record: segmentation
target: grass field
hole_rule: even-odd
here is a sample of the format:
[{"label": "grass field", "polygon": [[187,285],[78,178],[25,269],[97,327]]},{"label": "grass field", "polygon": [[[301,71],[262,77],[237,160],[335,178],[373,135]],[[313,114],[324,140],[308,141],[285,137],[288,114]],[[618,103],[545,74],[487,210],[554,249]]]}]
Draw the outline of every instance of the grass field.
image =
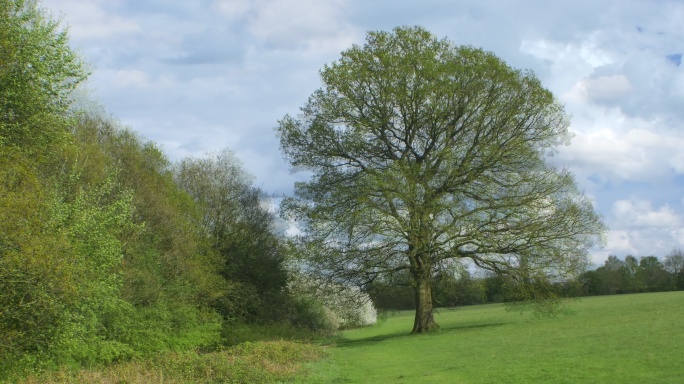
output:
[{"label": "grass field", "polygon": [[441,326],[439,331],[430,335],[409,336],[414,314],[408,311],[395,314],[373,327],[348,331],[341,334],[329,351],[329,358],[309,364],[310,375],[299,383],[684,383],[684,292],[673,292],[584,298],[569,305],[571,312],[554,318],[536,319],[529,314],[507,313],[502,305],[486,305],[439,311],[435,318]]}]

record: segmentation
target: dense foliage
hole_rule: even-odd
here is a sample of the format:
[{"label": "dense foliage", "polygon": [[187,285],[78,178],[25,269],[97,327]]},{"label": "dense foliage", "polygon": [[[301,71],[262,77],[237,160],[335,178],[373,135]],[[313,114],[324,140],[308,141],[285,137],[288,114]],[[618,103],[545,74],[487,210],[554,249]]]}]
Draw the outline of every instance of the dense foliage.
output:
[{"label": "dense foliage", "polygon": [[176,166],[175,178],[179,186],[188,193],[198,205],[202,213],[198,227],[211,250],[215,254],[219,275],[229,283],[218,296],[212,296],[210,303],[223,317],[254,321],[269,318],[282,299],[281,294],[287,282],[287,275],[283,266],[285,251],[275,231],[273,215],[262,204],[263,196],[260,190],[251,186],[249,178],[229,151],[224,151],[218,154],[199,159],[185,159]]},{"label": "dense foliage", "polygon": [[253,186],[229,151],[203,159],[189,159],[173,165],[159,148],[99,112],[76,110],[72,90],[88,76],[69,45],[66,33],[31,0],[0,0],[0,379],[25,372],[60,366],[94,366],[172,350],[207,349],[244,339],[246,324],[279,322],[282,333],[294,333],[289,327],[317,325],[313,304],[298,302],[288,293],[284,241],[276,234],[272,212],[262,204],[263,194]]}]

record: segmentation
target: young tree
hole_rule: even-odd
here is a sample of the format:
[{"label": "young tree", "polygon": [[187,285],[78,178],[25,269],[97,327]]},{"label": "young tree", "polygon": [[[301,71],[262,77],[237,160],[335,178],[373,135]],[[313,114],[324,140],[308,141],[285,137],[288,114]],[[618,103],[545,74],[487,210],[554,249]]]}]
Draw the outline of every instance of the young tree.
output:
[{"label": "young tree", "polygon": [[568,120],[561,107],[532,73],[514,70],[490,52],[439,40],[421,27],[399,27],[390,32],[369,32],[365,46],[355,46],[344,52],[339,60],[321,70],[323,87],[312,94],[300,118],[285,116],[279,123],[281,148],[293,167],[313,171],[312,180],[296,184],[295,197],[284,201],[283,211],[303,224],[310,254],[310,270],[331,278],[362,284],[384,275],[409,270],[415,294],[414,333],[428,332],[437,326],[433,318],[432,286],[434,273],[450,259],[469,261],[484,269],[507,274],[522,281],[541,274],[561,277],[574,273],[584,266],[587,249],[597,242],[605,227],[594,211],[591,202],[577,190],[570,172],[553,168],[544,162],[548,153],[568,138]]}]

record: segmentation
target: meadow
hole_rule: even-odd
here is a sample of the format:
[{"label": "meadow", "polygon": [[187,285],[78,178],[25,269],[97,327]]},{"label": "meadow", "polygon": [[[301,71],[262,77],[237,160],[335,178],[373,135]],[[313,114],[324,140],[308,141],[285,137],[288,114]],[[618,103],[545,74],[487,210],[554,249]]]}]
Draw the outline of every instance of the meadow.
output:
[{"label": "meadow", "polygon": [[413,312],[395,313],[373,327],[346,331],[340,334],[328,352],[328,358],[309,364],[309,376],[299,379],[300,383],[684,383],[684,292],[671,292],[582,298],[568,304],[566,311],[556,317],[537,319],[529,313],[509,312],[500,304],[474,306],[440,310],[435,319],[442,327],[435,333],[417,336],[408,335],[413,319]]},{"label": "meadow", "polygon": [[409,311],[390,314],[371,327],[344,331],[329,339],[304,342],[293,340],[273,341],[259,340],[258,335],[241,332],[242,339],[254,339],[222,351],[207,353],[170,353],[143,361],[125,363],[102,369],[54,372],[26,379],[23,383],[296,383],[647,383],[683,383],[684,374],[684,292],[668,292],[592,297],[571,301],[557,317],[536,318],[529,312],[521,313],[509,311],[500,303],[441,310],[435,315],[441,329],[426,335],[409,335],[414,315]]}]

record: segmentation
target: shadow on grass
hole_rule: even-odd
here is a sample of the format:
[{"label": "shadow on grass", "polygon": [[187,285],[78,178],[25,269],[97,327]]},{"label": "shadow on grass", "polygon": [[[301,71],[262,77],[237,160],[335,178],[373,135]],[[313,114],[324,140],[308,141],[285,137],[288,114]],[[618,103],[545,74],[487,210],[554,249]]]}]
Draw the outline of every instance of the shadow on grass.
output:
[{"label": "shadow on grass", "polygon": [[365,345],[369,345],[386,340],[413,337],[432,336],[457,331],[470,330],[494,327],[502,326],[511,323],[501,322],[496,323],[476,324],[454,324],[441,327],[431,333],[420,335],[413,335],[407,332],[398,332],[357,339],[351,339],[340,337],[336,339],[336,346],[341,348]]}]

